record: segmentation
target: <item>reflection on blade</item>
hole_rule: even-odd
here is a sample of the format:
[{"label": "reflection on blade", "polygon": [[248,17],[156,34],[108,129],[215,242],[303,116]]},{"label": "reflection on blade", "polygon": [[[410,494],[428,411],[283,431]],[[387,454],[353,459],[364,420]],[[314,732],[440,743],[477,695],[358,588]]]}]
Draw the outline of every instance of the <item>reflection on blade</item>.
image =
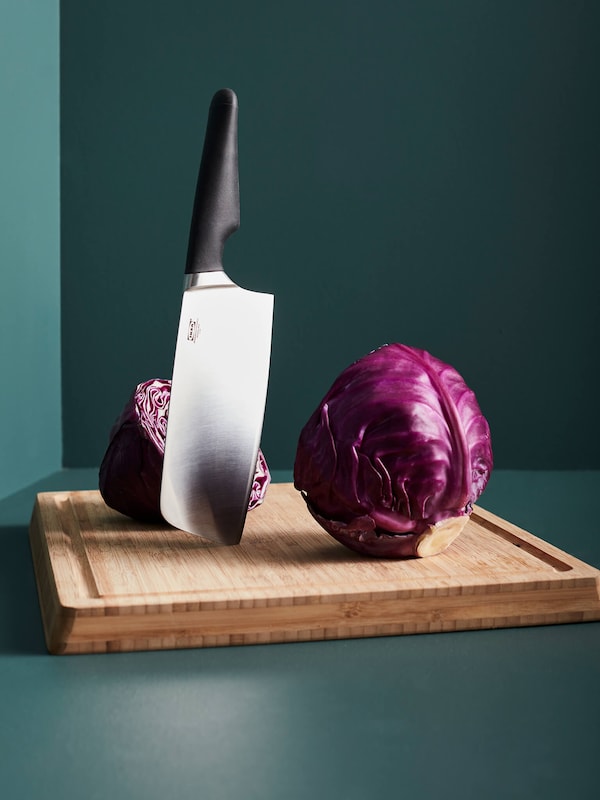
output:
[{"label": "reflection on blade", "polygon": [[233,284],[222,274],[226,285],[193,287],[184,293],[175,358],[166,442],[161,495],[161,512],[168,522],[181,529],[224,544],[235,544],[241,539],[257,459],[266,399],[270,356],[273,301],[272,295],[247,291]]}]

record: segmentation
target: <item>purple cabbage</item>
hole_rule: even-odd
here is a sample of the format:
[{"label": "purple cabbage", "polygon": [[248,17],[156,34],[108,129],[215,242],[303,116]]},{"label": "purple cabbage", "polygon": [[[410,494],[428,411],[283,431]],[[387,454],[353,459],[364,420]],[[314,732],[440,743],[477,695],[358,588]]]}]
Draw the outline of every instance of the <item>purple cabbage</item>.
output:
[{"label": "purple cabbage", "polygon": [[[144,522],[164,522],[160,509],[160,492],[171,387],[170,380],[154,379],[139,384],[110,431],[108,446],[99,470],[99,490],[107,505],[125,515]],[[254,479],[247,510],[252,510],[263,502],[271,477],[263,452],[259,450]]]},{"label": "purple cabbage", "polygon": [[[302,493],[314,518],[338,541],[361,554],[388,557],[411,557],[426,554],[418,548],[423,536],[458,517],[467,517],[487,484],[493,465],[490,430],[472,391],[456,370],[425,351],[400,344],[389,344],[375,350],[346,368],[337,378],[300,433],[294,468],[294,485]],[[446,529],[461,530],[454,521]]]}]

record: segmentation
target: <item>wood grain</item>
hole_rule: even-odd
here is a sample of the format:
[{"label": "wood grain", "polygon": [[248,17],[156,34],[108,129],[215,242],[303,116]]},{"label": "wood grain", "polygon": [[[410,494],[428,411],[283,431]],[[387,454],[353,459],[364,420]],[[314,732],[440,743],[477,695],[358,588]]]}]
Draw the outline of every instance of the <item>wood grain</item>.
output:
[{"label": "wood grain", "polygon": [[600,571],[477,506],[463,533],[443,553],[426,558],[395,561],[364,558],[351,552],[327,535],[309,515],[302,499],[291,484],[273,484],[263,505],[249,513],[240,545],[224,547],[173,528],[139,524],[106,507],[98,491],[39,493],[30,524],[30,541],[47,646],[51,653],[80,653],[179,648],[332,639],[590,621],[600,619]]}]

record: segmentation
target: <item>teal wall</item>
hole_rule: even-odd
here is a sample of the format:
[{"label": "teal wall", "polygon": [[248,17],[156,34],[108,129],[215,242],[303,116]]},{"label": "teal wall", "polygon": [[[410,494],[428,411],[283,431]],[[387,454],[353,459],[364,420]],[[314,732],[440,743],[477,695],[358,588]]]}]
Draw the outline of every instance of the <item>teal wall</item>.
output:
[{"label": "teal wall", "polygon": [[103,454],[110,426],[137,381],[170,373],[191,207],[208,103],[215,89],[230,85],[239,95],[242,225],[226,250],[226,268],[239,284],[276,293],[272,372],[262,448],[273,468],[290,468],[300,428],[340,369],[383,342],[400,341],[423,347],[457,367],[477,393],[492,428],[498,468],[599,468],[600,460],[597,389],[600,138],[600,3],[547,0],[372,0],[368,3],[328,0],[203,3],[193,1],[88,3],[65,0],[61,3],[62,105],[62,205],[64,458],[67,466],[97,465]]},{"label": "teal wall", "polygon": [[61,463],[59,190],[59,0],[0,0],[0,405],[0,497],[7,495],[42,476],[59,468]]}]

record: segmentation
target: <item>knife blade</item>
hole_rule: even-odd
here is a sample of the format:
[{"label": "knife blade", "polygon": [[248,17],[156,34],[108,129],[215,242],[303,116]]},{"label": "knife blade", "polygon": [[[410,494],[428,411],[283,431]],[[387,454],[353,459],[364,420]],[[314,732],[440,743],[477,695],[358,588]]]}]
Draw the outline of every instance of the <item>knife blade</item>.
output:
[{"label": "knife blade", "polygon": [[256,465],[264,415],[269,373],[274,295],[242,289],[228,277],[223,266],[223,252],[226,239],[239,228],[238,101],[232,89],[221,89],[214,95],[210,105],[194,203],[185,271],[185,281],[175,351],[160,498],[161,514],[173,526],[224,545],[237,544],[241,539]]}]

